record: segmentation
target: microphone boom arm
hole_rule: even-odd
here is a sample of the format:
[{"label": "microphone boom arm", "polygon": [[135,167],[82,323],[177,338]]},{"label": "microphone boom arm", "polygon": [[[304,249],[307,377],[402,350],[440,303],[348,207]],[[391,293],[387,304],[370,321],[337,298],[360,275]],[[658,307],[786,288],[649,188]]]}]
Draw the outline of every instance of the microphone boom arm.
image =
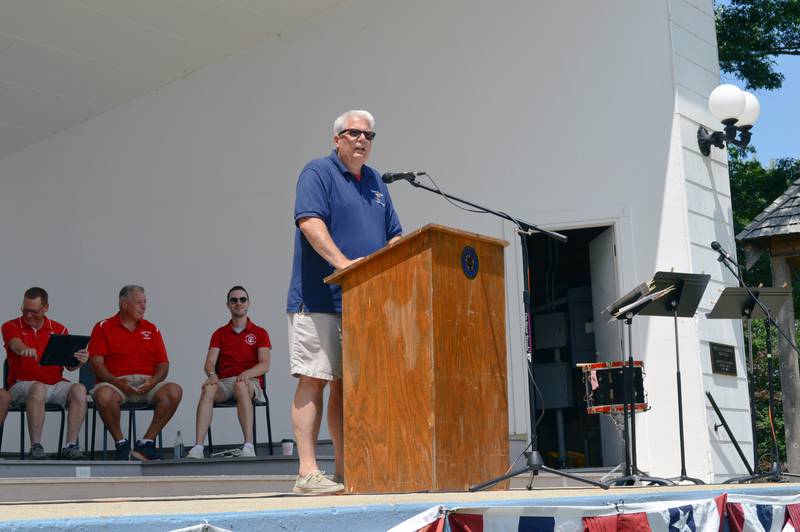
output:
[{"label": "microphone boom arm", "polygon": [[443,196],[454,201],[467,205],[509,221],[513,223],[517,226],[519,232],[530,235],[534,233],[541,233],[555,240],[563,243],[567,241],[567,236],[559,233],[541,228],[533,224],[514,217],[506,213],[500,211],[496,211],[449,194],[437,189],[429,187],[420,183],[415,180],[407,180],[411,185]]}]

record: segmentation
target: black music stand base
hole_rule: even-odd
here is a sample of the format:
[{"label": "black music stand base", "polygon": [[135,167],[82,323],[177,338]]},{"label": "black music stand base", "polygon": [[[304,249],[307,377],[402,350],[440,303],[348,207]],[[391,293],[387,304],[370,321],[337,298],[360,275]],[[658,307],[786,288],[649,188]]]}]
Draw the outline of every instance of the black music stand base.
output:
[{"label": "black music stand base", "polygon": [[744,477],[738,477],[729,479],[723,482],[723,484],[740,484],[752,482],[758,480],[766,480],[774,482],[780,482],[783,474],[779,465],[778,462],[773,462],[772,468],[769,472],[751,475]]},{"label": "black music stand base", "polygon": [[530,479],[527,485],[528,490],[532,489],[534,477],[542,471],[599,487],[605,489],[609,489],[609,485],[599,481],[595,481],[545,466],[541,455],[538,451],[524,452],[526,459],[526,465],[510,472],[504,475],[481,484],[476,485],[469,488],[470,492],[480,491],[488,488],[502,481],[524,473],[530,472]]},{"label": "black music stand base", "polygon": [[676,484],[670,479],[665,479],[656,477],[652,477],[642,474],[632,474],[614,479],[612,483],[613,486],[633,486],[639,483],[648,483],[649,485],[672,486]]},{"label": "black music stand base", "polygon": [[706,483],[699,479],[691,477],[687,475],[682,475],[677,477],[670,477],[668,480],[672,481],[673,483],[678,484],[681,482],[686,481],[691,482],[697,485],[703,485]]}]

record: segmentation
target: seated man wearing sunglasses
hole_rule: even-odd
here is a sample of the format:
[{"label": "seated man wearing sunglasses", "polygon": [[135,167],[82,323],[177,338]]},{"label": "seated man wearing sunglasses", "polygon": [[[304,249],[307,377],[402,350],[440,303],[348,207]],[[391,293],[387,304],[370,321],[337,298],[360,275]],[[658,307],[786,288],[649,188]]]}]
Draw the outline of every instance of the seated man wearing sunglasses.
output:
[{"label": "seated man wearing sunglasses", "polygon": [[240,456],[252,457],[256,455],[253,443],[253,413],[252,400],[263,398],[259,381],[269,369],[271,344],[267,331],[253,323],[247,316],[249,305],[249,296],[244,287],[236,285],[228,291],[226,304],[232,319],[225,325],[217,329],[212,335],[204,366],[207,378],[202,385],[201,397],[197,406],[196,442],[188,454],[188,458],[200,459],[204,457],[204,441],[212,419],[214,403],[235,399],[239,421],[243,432],[244,442]]},{"label": "seated man wearing sunglasses", "polygon": [[[341,288],[336,285],[325,285],[323,278],[400,238],[402,229],[387,189],[376,170],[366,166],[375,136],[374,119],[368,111],[347,111],[335,120],[333,130],[334,150],[326,157],[313,160],[306,165],[298,178],[294,216],[296,226],[292,274],[287,301],[291,375],[299,379],[292,407],[292,417],[300,462],[298,476],[293,490],[298,493],[317,494],[342,491],[343,433],[341,326]],[[332,482],[317,467],[315,453],[316,437],[320,429],[324,386],[331,385],[327,415],[329,431],[334,445],[336,474]]]},{"label": "seated man wearing sunglasses", "polygon": [[[90,366],[99,382],[91,391],[100,416],[115,441],[117,460],[128,460],[130,455],[143,461],[162,458],[155,447],[155,438],[175,413],[182,397],[182,389],[178,384],[165,381],[170,367],[165,346],[159,327],[144,319],[147,300],[142,286],[127,285],[119,292],[119,313],[94,325],[88,348],[90,356]],[[146,402],[153,406],[153,415],[151,423],[142,438],[136,441],[133,450],[120,428],[120,406],[127,402]]]}]

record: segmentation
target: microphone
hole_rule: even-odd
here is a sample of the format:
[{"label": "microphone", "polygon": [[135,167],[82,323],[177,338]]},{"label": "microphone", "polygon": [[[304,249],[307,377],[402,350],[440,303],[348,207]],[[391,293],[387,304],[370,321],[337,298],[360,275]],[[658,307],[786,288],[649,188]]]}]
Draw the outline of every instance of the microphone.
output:
[{"label": "microphone", "polygon": [[415,177],[418,176],[425,175],[425,172],[396,172],[398,173],[387,172],[382,175],[382,181],[387,184],[391,183],[398,180],[406,180],[411,182],[415,182]]},{"label": "microphone", "polygon": [[720,243],[716,241],[712,241],[710,246],[714,251],[718,252],[721,256],[720,260],[725,259],[731,262],[735,263],[734,258],[722,247]]}]

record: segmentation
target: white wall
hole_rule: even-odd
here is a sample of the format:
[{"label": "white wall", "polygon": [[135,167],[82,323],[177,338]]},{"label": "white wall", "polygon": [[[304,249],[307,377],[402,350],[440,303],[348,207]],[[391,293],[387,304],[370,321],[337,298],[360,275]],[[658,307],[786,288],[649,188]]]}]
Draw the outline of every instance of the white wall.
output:
[{"label": "white wall", "polygon": [[[705,314],[710,312],[725,286],[738,286],[738,280],[716,260],[718,254],[709,248],[712,241],[719,241],[727,249],[735,251],[730,186],[728,178],[726,151],[713,148],[710,158],[703,156],[698,149],[696,134],[699,124],[719,131],[723,125],[708,112],[707,97],[720,82],[716,40],[711,2],[704,0],[670,0],[670,6],[676,92],[675,139],[673,146],[672,173],[682,182],[680,202],[686,215],[684,226],[688,234],[687,250],[692,271],[710,273],[711,280],[702,300],[696,320],[686,320],[690,350],[682,352],[682,369],[689,378],[683,377],[689,393],[683,397],[687,423],[697,427],[705,420],[704,430],[686,432],[688,446],[702,444],[711,460],[705,459],[709,472],[715,475],[715,480],[722,480],[734,472],[741,474],[747,472],[724,430],[714,431],[712,426],[719,421],[705,395],[706,390],[711,392],[748,459],[752,457],[752,439],[742,332],[739,321],[706,319]],[[709,342],[716,342],[735,346],[737,358],[737,377],[712,374]],[[695,468],[699,470],[702,457],[695,454]]]},{"label": "white wall", "polygon": [[[372,161],[379,170],[426,169],[444,190],[553,228],[614,223],[617,231],[621,288],[626,290],[668,264],[676,249],[682,258],[677,267],[689,265],[686,234],[664,241],[664,194],[670,162],[674,104],[669,15],[666,1],[559,2],[359,1],[124,106],[0,160],[0,223],[5,260],[0,285],[0,312],[15,317],[23,288],[36,284],[48,288],[52,294],[51,316],[86,334],[95,321],[114,313],[118,288],[132,281],[148,288],[148,317],[163,329],[172,363],[171,376],[185,387],[184,403],[166,431],[169,441],[177,428],[191,434],[204,354],[211,331],[226,320],[225,291],[240,282],[252,292],[252,318],[269,329],[274,344],[271,383],[275,439],[290,436],[289,407],[294,384],[288,373],[284,311],[293,237],[292,211],[295,177],[305,162],[330,150],[332,119],[345,108],[369,108],[378,120]],[[432,221],[510,239],[507,255],[511,432],[526,432],[527,393],[521,352],[518,247],[511,229],[491,217],[460,212],[439,198],[399,183],[391,189],[406,231]],[[231,412],[220,412],[215,424],[218,441],[238,441],[238,426]],[[639,449],[659,446],[660,431],[644,422]],[[675,465],[656,454],[642,459],[654,468]],[[642,346],[647,324],[635,333]],[[670,355],[671,346],[647,346]],[[647,361],[663,355],[647,353]]]}]

